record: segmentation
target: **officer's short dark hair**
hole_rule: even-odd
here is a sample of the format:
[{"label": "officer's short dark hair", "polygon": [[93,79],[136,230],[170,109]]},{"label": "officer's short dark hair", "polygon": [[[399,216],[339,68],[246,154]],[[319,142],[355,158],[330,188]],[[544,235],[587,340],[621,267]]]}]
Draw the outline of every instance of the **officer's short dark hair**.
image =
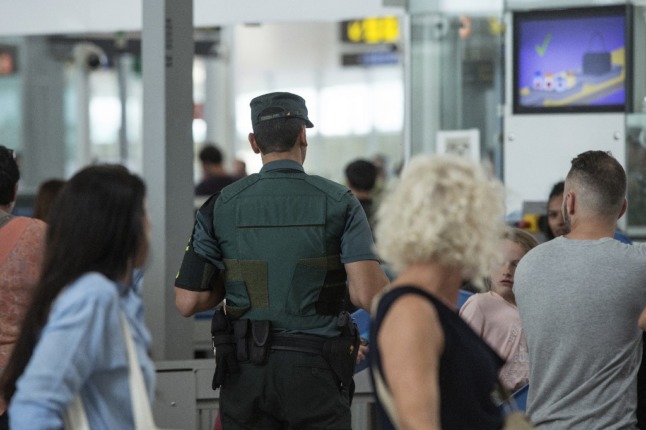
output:
[{"label": "officer's short dark hair", "polygon": [[[253,126],[253,130],[256,143],[263,154],[274,152],[287,152],[292,149],[302,129],[306,124],[304,119],[292,117],[280,117],[275,119],[263,121],[258,123]],[[278,108],[269,108],[262,111],[262,115],[271,115],[275,111],[278,113],[283,111]]]},{"label": "officer's short dark hair", "polygon": [[202,163],[219,164],[223,163],[223,157],[222,153],[219,148],[213,144],[207,144],[199,151],[199,158]]},{"label": "officer's short dark hair", "polygon": [[0,145],[0,205],[7,205],[15,200],[15,188],[20,178],[19,168],[15,159],[14,151],[5,147],[5,146]]},{"label": "officer's short dark hair", "polygon": [[377,169],[373,162],[363,159],[359,159],[347,164],[345,171],[345,175],[349,185],[353,188],[360,191],[369,191],[373,189],[375,185],[377,174]]}]

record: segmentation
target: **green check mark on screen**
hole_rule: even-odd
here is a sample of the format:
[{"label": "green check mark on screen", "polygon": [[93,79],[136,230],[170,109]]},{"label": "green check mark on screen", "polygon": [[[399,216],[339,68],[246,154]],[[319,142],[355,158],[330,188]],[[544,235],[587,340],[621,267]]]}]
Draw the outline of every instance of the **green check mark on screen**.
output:
[{"label": "green check mark on screen", "polygon": [[535,45],[535,49],[539,56],[543,57],[545,53],[550,42],[552,37],[551,33],[548,33],[545,37],[544,41],[543,41],[542,45]]}]

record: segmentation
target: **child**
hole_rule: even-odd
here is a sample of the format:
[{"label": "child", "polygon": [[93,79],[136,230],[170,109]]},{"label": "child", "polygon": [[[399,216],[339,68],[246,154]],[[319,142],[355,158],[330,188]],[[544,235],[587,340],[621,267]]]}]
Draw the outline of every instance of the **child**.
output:
[{"label": "child", "polygon": [[529,366],[527,344],[521,325],[520,317],[513,292],[514,276],[516,267],[523,256],[538,244],[537,240],[530,234],[520,229],[514,228],[508,228],[498,244],[502,259],[500,263],[491,268],[488,281],[489,291],[471,296],[460,310],[460,315],[506,362],[500,373],[500,379],[507,389],[514,391],[528,383]]}]

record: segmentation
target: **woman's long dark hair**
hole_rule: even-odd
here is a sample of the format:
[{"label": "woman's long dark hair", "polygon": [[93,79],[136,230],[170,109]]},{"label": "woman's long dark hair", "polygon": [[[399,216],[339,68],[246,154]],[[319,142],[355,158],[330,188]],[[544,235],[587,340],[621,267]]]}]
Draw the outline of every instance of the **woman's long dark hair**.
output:
[{"label": "woman's long dark hair", "polygon": [[[548,214],[546,213],[540,217],[539,222],[539,228],[544,235],[547,241],[551,240],[555,238],[555,236],[551,229],[549,225],[548,218]],[[549,207],[550,202],[553,198],[564,194],[564,181],[555,183],[550,192],[546,206]]]},{"label": "woman's long dark hair", "polygon": [[119,165],[96,165],[82,169],[68,181],[61,191],[50,213],[43,267],[41,277],[25,317],[20,335],[15,345],[13,352],[0,380],[0,391],[8,402],[15,392],[17,380],[24,371],[32,355],[42,329],[47,321],[52,303],[64,288],[87,272],[96,271],[114,281],[123,280],[145,241],[144,220],[144,208],[145,186],[140,178]]}]

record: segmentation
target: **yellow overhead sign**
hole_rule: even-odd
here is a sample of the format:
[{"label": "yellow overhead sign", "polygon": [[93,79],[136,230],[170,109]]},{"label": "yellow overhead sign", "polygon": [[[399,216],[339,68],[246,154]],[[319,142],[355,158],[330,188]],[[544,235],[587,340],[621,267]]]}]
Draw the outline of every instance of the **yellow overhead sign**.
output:
[{"label": "yellow overhead sign", "polygon": [[368,18],[360,20],[348,21],[343,22],[342,28],[343,30],[343,40],[347,42],[356,43],[366,43],[370,44],[387,43],[394,43],[399,41],[399,23],[397,17],[376,17],[374,18]]}]

